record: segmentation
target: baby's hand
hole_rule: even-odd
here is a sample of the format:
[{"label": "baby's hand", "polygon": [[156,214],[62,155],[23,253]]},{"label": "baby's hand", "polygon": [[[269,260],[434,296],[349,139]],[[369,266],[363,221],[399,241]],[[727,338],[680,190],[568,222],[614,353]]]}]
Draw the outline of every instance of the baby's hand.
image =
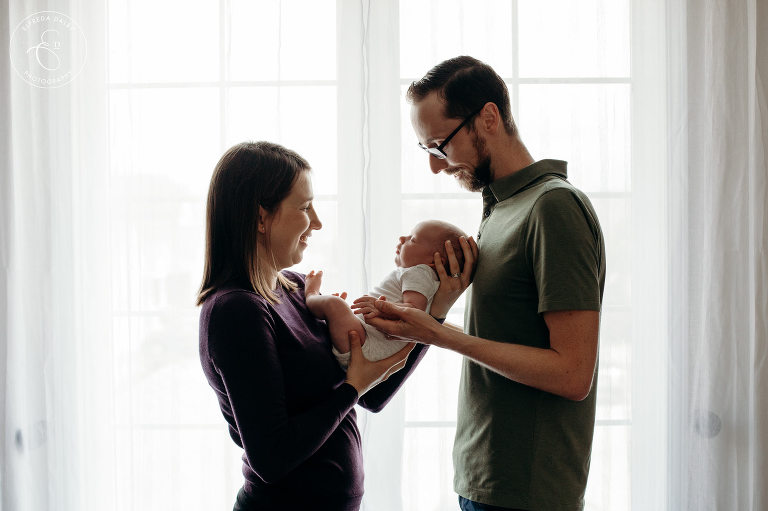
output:
[{"label": "baby's hand", "polygon": [[[365,319],[373,318],[379,316],[380,312],[376,309],[374,304],[377,299],[368,295],[364,295],[356,299],[351,306],[355,314],[362,314]],[[380,299],[385,300],[384,295]]]},{"label": "baby's hand", "polygon": [[314,270],[305,276],[305,296],[320,295],[320,288],[322,280],[322,270],[316,273]]}]

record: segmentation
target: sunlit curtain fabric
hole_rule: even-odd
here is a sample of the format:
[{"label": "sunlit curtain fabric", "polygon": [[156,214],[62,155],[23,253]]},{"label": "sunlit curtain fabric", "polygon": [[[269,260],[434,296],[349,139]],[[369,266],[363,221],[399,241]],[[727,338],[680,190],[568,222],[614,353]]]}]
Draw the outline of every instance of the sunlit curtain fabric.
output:
[{"label": "sunlit curtain fabric", "polygon": [[[2,470],[0,474],[2,510],[24,511],[114,508],[104,495],[109,495],[114,485],[115,454],[112,403],[117,399],[112,389],[112,309],[110,301],[111,260],[108,224],[106,113],[104,22],[104,6],[97,3],[87,8],[75,2],[0,2],[0,35],[4,49],[0,85],[2,100],[0,127],[0,172],[0,258],[2,270],[0,294],[1,388]],[[83,65],[87,43],[88,65]],[[76,75],[75,81],[59,86]]]},{"label": "sunlit curtain fabric", "polygon": [[768,7],[763,1],[697,1],[671,1],[670,32],[675,51],[670,65],[670,167],[672,264],[671,299],[672,334],[670,339],[672,362],[670,430],[671,480],[670,509],[734,509],[754,511],[768,508],[768,320],[768,168],[766,161],[768,134]]}]

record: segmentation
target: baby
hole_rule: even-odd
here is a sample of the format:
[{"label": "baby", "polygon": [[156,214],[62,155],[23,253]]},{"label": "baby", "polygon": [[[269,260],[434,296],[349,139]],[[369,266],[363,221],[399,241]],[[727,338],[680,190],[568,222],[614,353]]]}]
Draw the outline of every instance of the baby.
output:
[{"label": "baby", "polygon": [[[409,305],[428,312],[434,295],[439,286],[439,279],[434,266],[434,253],[440,252],[448,273],[445,241],[450,239],[458,259],[463,255],[457,238],[467,235],[457,227],[443,221],[429,220],[417,224],[409,235],[400,237],[396,250],[395,263],[397,267],[369,294],[375,298],[385,296],[387,301]],[[333,352],[342,367],[347,368],[350,355],[348,332],[354,330],[360,335],[363,355],[370,361],[381,360],[399,351],[405,342],[385,338],[384,334],[357,318],[343,297],[319,294],[323,271],[317,273],[313,271],[306,276],[305,283],[306,305],[316,317],[327,320],[333,345]],[[463,266],[461,258],[458,265]]]}]

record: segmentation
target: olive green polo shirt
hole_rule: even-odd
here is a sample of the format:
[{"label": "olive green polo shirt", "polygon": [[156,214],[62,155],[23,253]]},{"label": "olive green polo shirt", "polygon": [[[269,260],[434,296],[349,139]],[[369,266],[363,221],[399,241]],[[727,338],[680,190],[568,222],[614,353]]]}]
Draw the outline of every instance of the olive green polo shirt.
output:
[{"label": "olive green polo shirt", "polygon": [[[479,256],[475,275],[467,300],[465,327],[467,333],[481,338],[549,349],[549,333],[541,313],[559,310],[600,310],[605,278],[605,248],[597,216],[587,196],[566,181],[566,161],[542,160],[491,184],[483,190],[484,212],[478,235]],[[512,381],[465,358],[460,383],[457,428],[453,455],[455,472],[454,487],[458,494],[472,500],[492,505],[533,510],[581,510],[589,467],[595,415],[596,373],[592,389],[585,400],[576,402]]]}]

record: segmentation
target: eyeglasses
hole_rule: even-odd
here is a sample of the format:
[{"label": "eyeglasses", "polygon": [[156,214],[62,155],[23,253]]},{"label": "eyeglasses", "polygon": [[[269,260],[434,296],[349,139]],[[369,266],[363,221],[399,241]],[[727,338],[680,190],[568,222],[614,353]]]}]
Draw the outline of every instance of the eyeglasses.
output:
[{"label": "eyeglasses", "polygon": [[483,107],[472,113],[463,120],[456,129],[445,138],[442,143],[434,147],[428,147],[420,142],[418,142],[419,147],[433,156],[439,159],[443,159],[447,158],[447,154],[443,150],[455,135],[476,115],[481,111]]}]

